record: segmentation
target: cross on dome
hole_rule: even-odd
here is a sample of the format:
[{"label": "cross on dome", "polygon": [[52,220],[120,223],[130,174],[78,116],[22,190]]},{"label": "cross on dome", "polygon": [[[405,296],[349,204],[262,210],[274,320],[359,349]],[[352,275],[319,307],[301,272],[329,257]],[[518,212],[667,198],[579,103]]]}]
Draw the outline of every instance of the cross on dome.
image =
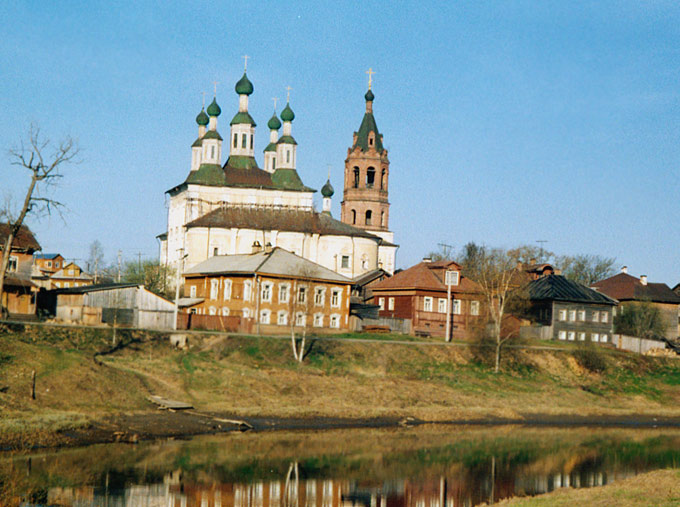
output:
[{"label": "cross on dome", "polygon": [[293,89],[289,86],[286,87],[287,93],[287,102],[291,101],[290,100],[290,91]]},{"label": "cross on dome", "polygon": [[279,97],[273,97],[272,99],[274,102],[274,111],[276,111],[277,103],[279,99],[277,98]]},{"label": "cross on dome", "polygon": [[247,62],[249,58],[251,58],[250,56],[246,55],[243,56],[244,60],[244,72],[247,71]]},{"label": "cross on dome", "polygon": [[217,85],[220,83],[217,81],[213,81],[214,87],[214,95],[216,96]]},{"label": "cross on dome", "polygon": [[369,70],[365,72],[369,75],[368,85],[368,89],[370,90],[372,86],[372,75],[376,72],[371,69],[373,68],[369,68]]}]

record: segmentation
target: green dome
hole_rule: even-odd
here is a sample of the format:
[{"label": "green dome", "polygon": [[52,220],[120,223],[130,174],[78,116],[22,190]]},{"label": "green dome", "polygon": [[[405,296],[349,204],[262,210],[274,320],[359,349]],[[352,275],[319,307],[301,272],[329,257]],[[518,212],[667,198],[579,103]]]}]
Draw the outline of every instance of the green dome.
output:
[{"label": "green dome", "polygon": [[368,101],[373,101],[375,97],[370,88],[365,95],[365,100]]},{"label": "green dome", "polygon": [[201,112],[197,115],[196,119],[196,123],[201,126],[206,126],[209,122],[209,118],[204,109],[202,108]]},{"label": "green dome", "polygon": [[334,190],[330,182],[330,180],[327,180],[327,181],[321,189],[321,193],[323,197],[328,198],[332,197],[334,194]]},{"label": "green dome", "polygon": [[220,115],[221,113],[221,109],[217,103],[215,98],[213,98],[213,100],[209,106],[208,105],[207,111],[208,115],[212,117],[216,117]]},{"label": "green dome", "polygon": [[290,107],[289,103],[287,103],[285,108],[282,110],[281,115],[281,119],[285,122],[291,122],[295,119],[295,115],[294,113]]},{"label": "green dome", "polygon": [[252,84],[247,77],[245,71],[243,77],[236,83],[235,88],[236,93],[240,95],[251,95],[254,89]]},{"label": "green dome", "polygon": [[275,112],[268,122],[268,126],[270,130],[276,130],[280,129],[282,124],[276,114]]}]

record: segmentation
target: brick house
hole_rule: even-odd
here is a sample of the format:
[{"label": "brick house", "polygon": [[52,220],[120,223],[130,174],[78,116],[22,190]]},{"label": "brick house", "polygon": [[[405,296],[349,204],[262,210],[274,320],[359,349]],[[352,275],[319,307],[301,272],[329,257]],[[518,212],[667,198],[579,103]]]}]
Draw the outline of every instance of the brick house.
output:
[{"label": "brick house", "polygon": [[452,338],[471,339],[478,325],[482,323],[480,317],[482,313],[481,304],[482,299],[479,286],[475,282],[461,275],[461,266],[453,261],[433,261],[425,260],[372,286],[372,303],[380,307],[379,316],[410,319],[413,333],[445,338],[447,311],[447,287],[445,283],[446,271],[452,272],[450,319],[451,325],[451,334]]},{"label": "brick house", "polygon": [[528,315],[534,326],[545,326],[546,330],[540,337],[556,340],[601,342],[605,343],[610,342],[613,331],[613,310],[617,304],[616,300],[587,287],[572,281],[561,275],[553,275],[540,276],[528,284],[527,289],[530,304],[528,311]]},{"label": "brick house", "polygon": [[648,282],[646,274],[638,278],[627,273],[627,267],[623,266],[621,273],[595,283],[591,287],[602,293],[618,300],[621,305],[620,311],[625,311],[625,306],[642,302],[649,302],[660,310],[663,319],[666,325],[666,332],[665,337],[669,339],[675,339],[680,336],[679,321],[680,297],[675,293],[664,283],[656,283]]},{"label": "brick house", "polygon": [[[0,306],[7,309],[10,314],[34,315],[36,308],[36,295],[38,288],[31,280],[33,261],[33,254],[41,249],[33,234],[27,226],[22,226],[13,241],[6,273],[2,299]],[[0,256],[4,246],[5,242],[10,231],[10,225],[3,222],[0,226]]]},{"label": "brick house", "polygon": [[266,334],[281,334],[290,332],[291,326],[317,331],[332,332],[347,330],[349,326],[349,315],[351,280],[333,271],[280,248],[274,248],[267,251],[260,251],[250,254],[214,256],[184,272],[184,297],[199,301],[190,307],[189,311],[202,315],[240,316],[244,319],[253,319],[256,332]]}]

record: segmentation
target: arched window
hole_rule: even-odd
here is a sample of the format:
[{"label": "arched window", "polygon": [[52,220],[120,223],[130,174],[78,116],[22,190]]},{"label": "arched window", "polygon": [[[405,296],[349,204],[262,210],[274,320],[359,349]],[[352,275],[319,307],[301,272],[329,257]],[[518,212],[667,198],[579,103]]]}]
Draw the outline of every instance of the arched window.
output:
[{"label": "arched window", "polygon": [[385,189],[386,187],[386,169],[382,169],[381,181],[380,186],[381,189]]},{"label": "arched window", "polygon": [[276,157],[272,157],[271,166],[271,170],[274,171],[276,167]]},{"label": "arched window", "polygon": [[367,188],[371,188],[374,186],[375,180],[375,170],[372,166],[367,169],[366,178],[366,184]]},{"label": "arched window", "polygon": [[365,216],[365,224],[367,225],[371,225],[372,221],[372,212],[371,210],[367,210]]},{"label": "arched window", "polygon": [[286,162],[289,163],[290,161],[290,157],[291,153],[289,148],[287,151],[286,149]]},{"label": "arched window", "polygon": [[250,149],[252,150],[254,147],[254,136],[251,136],[250,139]]},{"label": "arched window", "polygon": [[353,188],[357,188],[359,187],[360,173],[359,168],[355,166],[353,171],[354,177]]},{"label": "arched window", "polygon": [[242,148],[246,148],[247,144],[247,136],[246,134],[242,134]]},{"label": "arched window", "polygon": [[385,211],[381,212],[381,226],[384,227],[385,225]]},{"label": "arched window", "polygon": [[237,148],[238,144],[238,134],[236,133],[234,133],[233,138],[233,148]]},{"label": "arched window", "polygon": [[215,156],[215,146],[212,146],[211,149],[211,158],[214,158]]},{"label": "arched window", "polygon": [[356,210],[351,210],[352,218],[352,224],[356,224]]}]

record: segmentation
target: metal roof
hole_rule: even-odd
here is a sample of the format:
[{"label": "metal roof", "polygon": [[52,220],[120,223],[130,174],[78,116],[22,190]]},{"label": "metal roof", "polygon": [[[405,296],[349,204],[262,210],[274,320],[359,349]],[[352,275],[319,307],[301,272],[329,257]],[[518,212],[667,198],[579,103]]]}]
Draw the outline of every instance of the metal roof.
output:
[{"label": "metal roof", "polygon": [[608,296],[578,283],[570,280],[561,275],[556,275],[547,275],[532,281],[528,285],[529,298],[536,301],[545,300],[570,302],[593,303],[598,304],[617,305],[618,301]]}]

